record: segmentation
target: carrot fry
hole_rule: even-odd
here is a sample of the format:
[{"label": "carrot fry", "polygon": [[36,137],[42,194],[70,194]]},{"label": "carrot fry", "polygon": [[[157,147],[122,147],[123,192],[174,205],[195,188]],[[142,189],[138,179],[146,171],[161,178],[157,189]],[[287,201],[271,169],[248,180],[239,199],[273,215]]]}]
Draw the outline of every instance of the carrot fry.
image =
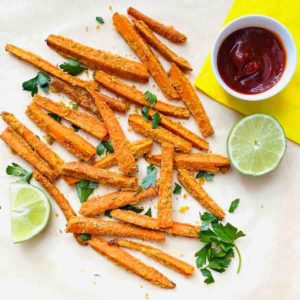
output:
[{"label": "carrot fry", "polygon": [[124,39],[132,50],[133,50],[143,63],[147,66],[148,70],[160,88],[163,94],[169,99],[178,99],[179,97],[177,93],[172,85],[171,81],[158,59],[140,35],[136,31],[132,24],[125,16],[115,13],[113,16],[113,22],[116,29]]},{"label": "carrot fry", "polygon": [[42,142],[38,136],[37,136],[16,118],[13,114],[6,112],[2,112],[1,115],[2,119],[18,134],[25,140],[32,149],[34,151],[38,153],[38,155],[52,167],[57,175],[60,173],[60,168],[64,162],[55,152],[48,148],[46,144]]},{"label": "carrot fry", "polygon": [[80,159],[87,161],[92,159],[96,153],[96,149],[89,143],[79,135],[75,133],[73,129],[65,127],[66,126],[62,125],[43,112],[40,107],[33,103],[27,107],[26,113],[31,120],[42,130],[48,134],[70,152]]},{"label": "carrot fry", "polygon": [[76,59],[84,65],[91,69],[96,70],[103,70],[114,75],[122,77],[128,79],[144,82],[148,82],[149,75],[146,66],[139,62],[133,61],[106,51],[99,50],[83,45],[68,38],[62,36],[54,35],[49,35],[46,41],[48,45],[64,57]]},{"label": "carrot fry", "polygon": [[[75,102],[83,108],[96,115],[100,115],[99,114],[98,110],[92,98],[88,92],[82,88],[74,87],[55,77],[51,82],[51,90],[58,93],[62,93],[66,95]],[[107,103],[113,110],[120,112],[126,112],[128,108],[126,103],[122,101],[112,98],[99,92],[99,94]]]},{"label": "carrot fry", "polygon": [[59,174],[54,171],[36,152],[31,149],[31,148],[22,137],[10,128],[8,127],[1,133],[0,137],[14,152],[25,160],[47,177],[50,181],[54,181]]},{"label": "carrot fry", "polygon": [[133,190],[137,188],[137,178],[133,177],[128,177],[118,173],[113,172],[103,169],[96,168],[87,164],[79,162],[71,162],[65,163],[62,167],[62,173],[65,175],[98,182],[104,185],[109,185],[111,186],[124,188]]},{"label": "carrot fry", "polygon": [[186,190],[206,209],[215,216],[220,219],[224,218],[225,214],[223,210],[207,193],[201,186],[198,182],[196,178],[188,171],[185,169],[180,169],[178,170],[178,174],[177,176],[179,181]]},{"label": "carrot fry", "polygon": [[[220,172],[224,173],[228,171],[230,167],[230,163],[229,159],[223,156],[216,154],[196,153],[184,154],[180,153],[176,153],[174,159],[174,169],[186,169],[192,171],[206,171],[214,173]],[[146,155],[146,159],[148,162],[157,166],[160,166],[161,158],[161,154],[157,155]]]},{"label": "carrot fry", "polygon": [[144,190],[137,194],[136,192],[115,192],[98,197],[93,198],[86,202],[82,203],[80,210],[80,214],[86,216],[94,216],[102,214],[106,211],[114,209],[130,204],[136,203],[144,199],[155,197],[157,193],[156,188],[150,187],[148,189]]},{"label": "carrot fry", "polygon": [[185,42],[187,38],[186,37],[185,35],[175,30],[173,26],[167,26],[143,14],[137,10],[131,7],[129,7],[127,13],[137,19],[142,21],[148,25],[148,27],[154,31],[172,42],[177,43],[181,43]]},{"label": "carrot fry", "polygon": [[175,284],[162,274],[155,269],[145,264],[122,249],[115,245],[111,245],[106,241],[98,237],[93,236],[88,242],[94,250],[101,254],[119,266],[130,272],[131,272],[140,277],[151,282],[152,283],[161,287],[170,289],[175,287]]},{"label": "carrot fry", "polygon": [[192,275],[194,272],[194,267],[191,265],[168,254],[157,248],[147,245],[140,243],[122,239],[114,239],[111,244],[113,243],[126,248],[139,251],[146,255],[147,256],[172,269],[185,275]]},{"label": "carrot fry", "polygon": [[179,56],[170,49],[162,42],[158,39],[147,25],[142,21],[133,21],[135,27],[138,31],[143,37],[149,45],[156,49],[164,58],[171,62],[173,62],[180,68],[184,71],[190,71],[193,69],[192,68],[188,61],[184,58]]},{"label": "carrot fry", "polygon": [[91,89],[87,89],[92,96],[101,115],[103,119],[110,136],[111,141],[113,146],[115,155],[119,168],[124,174],[128,175],[133,173],[138,170],[134,156],[132,152],[130,144],[126,138],[124,133],[116,117],[112,111],[103,99],[99,96],[95,90]]},{"label": "carrot fry", "polygon": [[157,220],[160,228],[166,228],[171,227],[173,222],[172,219],[172,187],[173,169],[174,149],[174,145],[169,143],[162,143],[162,155],[160,175],[159,196],[157,210]]},{"label": "carrot fry", "polygon": [[[139,90],[133,86],[130,86],[110,75],[102,71],[98,71],[94,73],[94,79],[104,87],[114,93],[125,98],[129,101],[134,103],[140,106],[144,106],[151,107],[150,103],[145,99],[144,93]],[[185,107],[175,106],[158,100],[152,108],[167,115],[173,116],[174,117],[187,119],[190,117],[190,113]]]},{"label": "carrot fry", "polygon": [[201,228],[198,226],[194,226],[194,225],[176,222],[174,221],[171,227],[167,228],[160,228],[157,219],[143,215],[138,214],[132,211],[128,211],[119,209],[116,209],[110,212],[111,216],[122,221],[138,226],[155,230],[159,230],[164,232],[170,235],[187,237],[196,238],[198,237],[197,233]]},{"label": "carrot fry", "polygon": [[121,222],[105,221],[98,218],[76,217],[72,217],[68,222],[66,232],[79,233],[83,233],[100,235],[104,235],[125,237],[129,237],[141,239],[146,240],[151,240],[159,242],[164,241],[164,237],[163,233],[143,228],[129,224],[123,223]]},{"label": "carrot fry", "polygon": [[[58,189],[55,185],[48,181],[49,180],[38,171],[34,169],[33,176],[39,183],[40,183],[53,199],[55,201],[62,211],[67,221],[76,215],[75,211],[74,211],[69,202],[64,196]],[[78,243],[82,245],[87,245],[87,243],[80,238],[80,234],[74,234],[74,236]]]},{"label": "carrot fry", "polygon": [[87,86],[91,86],[95,88],[96,88],[96,86],[94,82],[89,81],[85,81],[73,76],[72,76],[55,66],[33,53],[22,49],[10,44],[7,44],[5,50],[8,51],[16,56],[21,59],[31,64],[45,72],[70,84],[74,86],[78,86],[79,87],[84,88]]},{"label": "carrot fry", "polygon": [[155,129],[153,129],[150,121],[146,121],[142,116],[137,114],[129,115],[128,123],[134,130],[143,135],[150,138],[159,143],[172,143],[177,151],[188,153],[192,150],[192,144],[178,136],[175,135],[169,131],[159,126]]},{"label": "carrot fry", "polygon": [[175,64],[173,64],[170,70],[170,76],[177,91],[179,95],[180,95],[186,106],[190,111],[194,118],[203,136],[207,137],[213,134],[214,132],[213,128],[203,106],[193,87],[189,81]]},{"label": "carrot fry", "polygon": [[46,110],[56,114],[82,129],[83,130],[100,139],[107,137],[108,133],[104,124],[104,123],[95,117],[83,112],[77,111],[70,108],[61,103],[57,103],[47,98],[39,96],[38,94],[33,97],[34,104],[35,103]]},{"label": "carrot fry", "polygon": [[[176,122],[172,120],[166,116],[162,114],[160,114],[160,122],[159,124],[166,129],[192,143],[193,146],[201,150],[208,150],[208,142],[197,135],[185,127],[179,122]],[[149,109],[149,114],[152,118],[155,113],[154,110]]]}]

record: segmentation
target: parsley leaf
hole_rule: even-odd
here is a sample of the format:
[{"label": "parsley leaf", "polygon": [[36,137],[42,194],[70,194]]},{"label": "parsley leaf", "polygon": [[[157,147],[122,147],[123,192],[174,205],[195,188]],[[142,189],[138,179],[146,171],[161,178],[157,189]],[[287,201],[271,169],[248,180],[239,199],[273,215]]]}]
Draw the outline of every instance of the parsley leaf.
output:
[{"label": "parsley leaf", "polygon": [[119,208],[123,210],[128,210],[132,211],[136,213],[141,213],[144,209],[145,208],[136,207],[129,204],[124,206]]},{"label": "parsley leaf", "polygon": [[145,178],[143,180],[141,184],[141,186],[143,189],[147,189],[151,186],[155,187],[156,185],[156,180],[157,170],[153,165],[149,165],[147,168],[147,174]]},{"label": "parsley leaf", "polygon": [[232,201],[230,205],[229,212],[232,213],[233,213],[238,206],[240,201],[240,199],[236,199]]},{"label": "parsley leaf", "polygon": [[204,277],[205,277],[207,278],[203,281],[207,284],[210,284],[214,282],[214,279],[211,273],[211,271],[206,268],[202,269],[201,268],[201,272]]},{"label": "parsley leaf", "polygon": [[145,99],[148,100],[149,103],[152,108],[155,104],[157,100],[156,96],[150,92],[148,91],[146,91],[144,95]]},{"label": "parsley leaf", "polygon": [[213,179],[215,175],[216,174],[212,174],[205,171],[199,171],[196,176],[197,179],[202,178],[203,178],[207,181],[213,181]]},{"label": "parsley leaf", "polygon": [[181,192],[182,188],[179,184],[175,183],[175,188],[174,186],[173,194],[181,194]]},{"label": "parsley leaf", "polygon": [[32,173],[29,172],[23,168],[19,165],[15,163],[12,163],[12,166],[7,166],[6,170],[6,174],[14,176],[21,177],[21,179],[17,182],[25,182],[30,183],[30,181],[32,177]]},{"label": "parsley leaf", "polygon": [[141,109],[141,112],[145,120],[148,120],[149,118],[149,107],[145,106]]},{"label": "parsley leaf", "polygon": [[152,128],[155,129],[157,128],[161,120],[160,114],[157,112],[153,115],[152,122]]},{"label": "parsley leaf", "polygon": [[91,239],[91,235],[90,234],[82,233],[84,234],[80,234],[80,236],[79,236],[81,240],[86,241],[90,240]]},{"label": "parsley leaf", "polygon": [[45,92],[48,92],[49,90],[49,84],[51,79],[50,78],[48,75],[40,71],[39,73],[38,71],[37,78],[37,83],[40,88]]},{"label": "parsley leaf", "polygon": [[98,183],[92,182],[88,180],[82,180],[76,184],[76,188],[77,194],[81,203],[86,201],[88,198],[98,186]]},{"label": "parsley leaf", "polygon": [[77,104],[79,103],[71,103],[71,108],[74,110],[78,110],[79,105]]},{"label": "parsley leaf", "polygon": [[74,76],[79,74],[88,68],[85,67],[80,65],[80,64],[77,60],[73,59],[71,59],[64,63],[59,65],[59,67],[65,72],[69,74]]},{"label": "parsley leaf", "polygon": [[23,90],[30,91],[31,91],[31,96],[34,96],[38,91],[38,85],[44,92],[48,92],[49,88],[50,78],[48,75],[40,71],[39,71],[36,77],[22,83],[22,86]]},{"label": "parsley leaf", "polygon": [[145,215],[151,217],[152,217],[152,210],[150,206],[149,208],[146,212]]},{"label": "parsley leaf", "polygon": [[96,21],[100,24],[104,24],[104,21],[102,17],[97,16],[96,19]]},{"label": "parsley leaf", "polygon": [[110,141],[106,140],[108,141],[105,140],[105,141],[100,142],[96,149],[97,154],[100,156],[106,151],[106,154],[111,153],[115,152],[114,151],[114,149]]},{"label": "parsley leaf", "polygon": [[49,116],[53,119],[59,123],[61,123],[62,118],[56,114],[54,113],[48,113]]}]

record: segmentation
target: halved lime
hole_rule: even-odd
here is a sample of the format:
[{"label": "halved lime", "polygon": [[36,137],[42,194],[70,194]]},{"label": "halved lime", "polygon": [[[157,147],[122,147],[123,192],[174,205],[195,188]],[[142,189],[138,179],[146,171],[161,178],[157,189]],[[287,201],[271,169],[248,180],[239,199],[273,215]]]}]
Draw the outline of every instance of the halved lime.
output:
[{"label": "halved lime", "polygon": [[265,174],[273,170],[277,167],[285,153],[286,149],[286,137],[283,129],[277,120],[270,115],[262,114],[255,114],[245,117],[232,127],[227,140],[227,150],[230,160],[237,170],[244,174],[256,176]]},{"label": "halved lime", "polygon": [[11,211],[11,222],[13,239],[14,243],[18,243],[23,242],[32,238],[38,234],[47,226],[51,213],[51,205],[47,197],[43,191],[36,187],[26,183],[12,183],[10,187]]}]

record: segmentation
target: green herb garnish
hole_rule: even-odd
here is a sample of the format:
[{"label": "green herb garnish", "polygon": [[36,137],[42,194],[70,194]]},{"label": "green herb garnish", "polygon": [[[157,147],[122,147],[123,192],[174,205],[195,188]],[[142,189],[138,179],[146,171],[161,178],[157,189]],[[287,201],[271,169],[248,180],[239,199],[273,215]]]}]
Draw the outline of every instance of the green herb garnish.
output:
[{"label": "green herb garnish", "polygon": [[80,127],[77,126],[73,124],[71,125],[74,131],[77,132],[80,130]]},{"label": "green herb garnish", "polygon": [[147,168],[147,174],[145,178],[143,180],[141,184],[141,186],[143,189],[147,189],[151,186],[155,187],[156,185],[156,178],[157,170],[153,165],[149,165]]},{"label": "green herb garnish", "polygon": [[77,104],[79,103],[71,103],[71,108],[74,110],[78,110],[79,105]]},{"label": "green herb garnish", "polygon": [[46,74],[40,71],[41,72],[38,72],[37,76],[29,80],[22,83],[22,86],[23,90],[30,91],[31,91],[31,95],[34,96],[38,91],[38,87],[40,87],[44,92],[48,92],[49,89],[50,77]]},{"label": "green herb garnish", "polygon": [[141,112],[145,120],[148,120],[149,118],[149,107],[144,106],[141,110]]},{"label": "green herb garnish", "polygon": [[153,115],[152,122],[152,128],[155,129],[157,128],[161,120],[160,114],[157,112]]},{"label": "green herb garnish", "polygon": [[156,96],[150,92],[148,91],[146,91],[144,95],[145,99],[147,99],[151,107],[153,107],[155,104],[157,100]]},{"label": "green herb garnish", "polygon": [[82,180],[76,184],[76,188],[77,194],[81,203],[86,201],[88,198],[98,186],[98,183],[92,182],[88,180]]},{"label": "green herb garnish", "polygon": [[216,174],[212,174],[205,171],[199,171],[196,176],[197,179],[202,178],[203,178],[207,181],[213,181],[213,179],[215,175]]},{"label": "green herb garnish", "polygon": [[84,241],[87,241],[91,239],[91,235],[90,234],[82,233],[84,234],[80,234],[80,239]]},{"label": "green herb garnish", "polygon": [[58,115],[54,113],[48,113],[49,116],[53,119],[59,123],[61,123],[62,118]]},{"label": "green herb garnish", "polygon": [[175,188],[174,186],[173,194],[180,194],[182,189],[182,188],[179,184],[175,183]]},{"label": "green herb garnish", "polygon": [[104,21],[102,17],[97,16],[96,19],[96,21],[100,24],[104,24]]},{"label": "green herb garnish", "polygon": [[114,149],[110,141],[106,140],[108,141],[104,141],[100,142],[96,149],[97,154],[100,156],[105,152],[106,152],[106,154],[115,152],[114,151]]},{"label": "green herb garnish", "polygon": [[238,255],[238,266],[237,273],[239,273],[241,268],[241,263],[242,261],[240,252],[236,245],[236,240],[241,237],[245,236],[245,234],[229,223],[223,225],[219,220],[209,213],[207,212],[200,216],[202,223],[201,231],[198,234],[201,241],[206,244],[205,246],[195,253],[196,258],[196,265],[201,271],[202,275],[207,278],[203,281],[208,284],[213,283],[214,279],[212,275],[211,270],[221,273],[225,271],[230,264],[232,259],[234,256],[234,249]]},{"label": "green herb garnish", "polygon": [[83,71],[87,69],[87,68],[81,65],[80,64],[77,60],[73,59],[71,59],[67,61],[60,65],[59,66],[63,71],[69,74],[74,76],[79,74],[83,72]]},{"label": "green herb garnish", "polygon": [[[124,210],[128,210],[132,211],[136,213],[140,213],[145,209],[143,208],[137,207],[129,204],[127,205],[126,205],[122,207],[121,207],[118,209]],[[104,215],[111,218],[111,210],[107,210],[109,211],[105,211]]]},{"label": "green herb garnish", "polygon": [[30,183],[30,181],[32,178],[32,173],[28,172],[27,170],[23,168],[19,165],[15,163],[12,163],[12,166],[7,166],[6,170],[6,174],[14,176],[20,177],[22,178],[18,181],[16,182],[25,182]]},{"label": "green herb garnish", "polygon": [[149,208],[146,212],[145,215],[149,217],[152,217],[152,210],[150,206]]},{"label": "green herb garnish", "polygon": [[232,201],[230,206],[229,208],[229,212],[232,213],[233,213],[238,206],[240,201],[240,199],[236,199]]}]

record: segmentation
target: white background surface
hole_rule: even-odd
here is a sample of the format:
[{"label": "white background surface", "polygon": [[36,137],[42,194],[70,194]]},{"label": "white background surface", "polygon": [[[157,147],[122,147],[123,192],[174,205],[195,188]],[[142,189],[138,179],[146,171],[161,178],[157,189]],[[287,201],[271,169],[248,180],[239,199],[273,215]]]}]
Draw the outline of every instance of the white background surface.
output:
[{"label": "white background surface", "polygon": [[[19,245],[13,245],[10,234],[10,219],[8,193],[9,183],[15,179],[5,176],[5,167],[12,162],[18,162],[30,169],[28,165],[12,154],[5,144],[0,141],[0,283],[1,299],[57,299],[145,299],[187,299],[234,300],[238,299],[291,300],[300,298],[299,282],[300,252],[299,232],[300,212],[300,201],[299,146],[289,142],[286,155],[279,168],[269,175],[256,178],[243,176],[232,170],[226,175],[217,175],[213,182],[205,183],[205,188],[216,201],[227,211],[231,200],[241,198],[240,206],[233,215],[227,215],[226,220],[243,230],[248,236],[237,242],[244,258],[241,274],[236,274],[237,260],[233,261],[226,274],[214,274],[216,283],[206,286],[198,269],[192,278],[186,278],[136,253],[133,254],[161,271],[178,284],[174,290],[163,290],[119,268],[89,248],[79,246],[70,235],[64,233],[65,219],[54,203],[51,222],[46,231],[32,241]],[[127,7],[131,5],[167,24],[172,24],[188,35],[188,43],[183,46],[171,45],[172,49],[189,59],[194,69],[190,79],[194,80],[225,17],[232,2],[227,0],[136,1],[15,1],[1,1],[0,20],[0,111],[6,110],[12,112],[39,135],[44,136],[26,116],[24,111],[31,98],[29,92],[22,91],[21,84],[36,75],[38,70],[4,52],[5,43],[12,43],[36,53],[56,64],[65,60],[47,47],[44,41],[48,34],[61,34],[100,49],[106,49],[136,59],[127,45],[113,29],[111,18],[113,11],[125,13]],[[226,155],[226,137],[231,127],[241,116],[199,93],[216,132],[215,136],[209,139],[212,151]],[[197,240],[167,237],[166,242],[159,247],[174,255],[194,264],[194,253],[203,245]],[[174,213],[175,219],[192,223],[198,222],[198,212],[204,210],[190,196],[183,198],[185,192],[174,200]],[[62,182],[58,182],[60,187],[75,208],[79,209],[79,202],[75,192]],[[52,148],[68,161],[75,159],[66,152],[56,143]],[[145,175],[146,163],[139,161],[140,179]],[[96,15],[103,17],[106,23],[97,30]],[[149,89],[159,95],[158,89],[151,84],[140,87],[144,90]],[[156,200],[141,203],[146,208],[156,206]],[[190,120],[184,123],[197,133],[194,121]],[[185,213],[178,212],[178,207],[187,205],[191,208]],[[141,137],[129,131],[128,136],[132,141]],[[120,117],[123,127],[127,128],[127,117]],[[103,194],[108,191],[102,187],[96,193]],[[63,99],[52,93],[49,98]],[[6,128],[1,120],[0,129]],[[89,137],[95,145],[99,142]]]}]

